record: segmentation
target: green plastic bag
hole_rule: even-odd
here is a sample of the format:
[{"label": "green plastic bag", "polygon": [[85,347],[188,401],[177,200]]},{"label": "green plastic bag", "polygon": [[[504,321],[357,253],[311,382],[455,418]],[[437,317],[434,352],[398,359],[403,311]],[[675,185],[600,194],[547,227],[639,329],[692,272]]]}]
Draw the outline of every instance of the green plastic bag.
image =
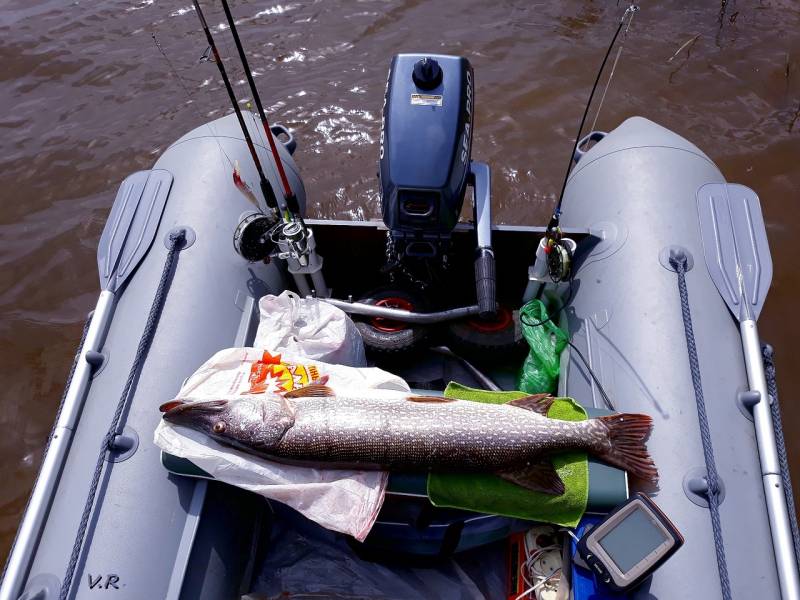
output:
[{"label": "green plastic bag", "polygon": [[[534,299],[523,306],[520,312],[522,333],[530,347],[530,351],[521,368],[517,380],[517,389],[531,394],[538,393],[555,393],[559,374],[559,357],[568,340],[567,334],[550,320],[545,306],[540,300]],[[540,324],[534,326],[525,323]]]}]

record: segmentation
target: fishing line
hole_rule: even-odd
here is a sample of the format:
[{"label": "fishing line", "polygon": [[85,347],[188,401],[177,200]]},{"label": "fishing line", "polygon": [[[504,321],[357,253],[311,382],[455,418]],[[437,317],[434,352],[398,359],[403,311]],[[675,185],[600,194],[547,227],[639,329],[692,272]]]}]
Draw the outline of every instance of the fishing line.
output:
[{"label": "fishing line", "polygon": [[548,236],[551,236],[558,226],[560,217],[564,193],[572,166],[574,157],[593,98],[609,56],[616,43],[618,37],[623,27],[627,15],[640,10],[637,5],[631,4],[622,16],[615,32],[603,58],[594,83],[591,89],[590,95],[581,119],[577,134],[575,138],[572,150],[569,156],[569,160],[563,182],[555,208],[547,228]]},{"label": "fishing line", "polygon": [[617,65],[624,47],[628,32],[630,28],[636,10],[632,10],[629,15],[628,22],[623,33],[622,40],[619,46],[607,81],[602,95],[593,121],[589,131],[595,131],[596,125],[607,93],[616,70]]},{"label": "fishing line", "polygon": [[[156,46],[166,62],[173,75],[177,80],[187,97],[194,113],[200,122],[204,122],[205,118],[200,112],[193,95],[189,89],[185,82],[168,56],[157,38],[155,32],[151,32],[152,38]],[[225,158],[232,169],[236,169],[234,163],[224,150],[214,129],[210,122],[205,122],[205,126],[209,128],[211,135],[215,140],[221,153]]]},{"label": "fishing line", "polygon": [[[640,8],[632,2],[622,15],[601,63],[587,101],[572,148],[560,192],[550,220],[545,233],[548,249],[548,253],[553,250],[553,246],[561,246],[569,253],[570,262],[572,257],[567,247],[561,242],[561,232],[559,224],[563,199],[576,152],[581,136],[595,93],[609,57],[625,24],[626,16],[628,20],[624,35],[626,37],[634,15]],[[567,298],[562,302],[561,306],[546,318],[536,322],[529,321],[524,314],[520,312],[520,322],[529,327],[538,327],[553,321],[554,317],[558,315],[569,306],[574,294],[573,280],[576,274],[572,271],[568,280],[569,290]],[[567,339],[567,344],[573,349],[582,361],[609,408],[613,409],[613,404],[584,356],[572,342]],[[619,48],[608,80],[605,87],[592,127],[594,128],[624,45],[624,41]]]},{"label": "fishing line", "polygon": [[238,34],[237,28],[227,0],[220,0],[245,73],[246,78],[264,128],[264,133],[267,139],[283,189],[286,207],[295,220],[302,222],[298,202],[296,197],[292,190],[273,137],[271,133],[269,123],[257,88],[254,81],[247,57]]},{"label": "fishing line", "polygon": [[204,14],[198,0],[193,0],[193,4],[199,18],[208,43],[211,48],[214,59],[221,76],[243,135],[259,176],[261,190],[268,208],[274,211],[278,209],[277,199],[271,184],[265,175],[260,160],[239,106],[236,95],[230,81]]}]

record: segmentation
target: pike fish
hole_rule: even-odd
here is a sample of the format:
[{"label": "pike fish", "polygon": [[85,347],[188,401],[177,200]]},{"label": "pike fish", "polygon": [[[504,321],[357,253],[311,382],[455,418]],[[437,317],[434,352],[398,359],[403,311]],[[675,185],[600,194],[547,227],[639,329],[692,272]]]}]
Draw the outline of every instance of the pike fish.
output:
[{"label": "pike fish", "polygon": [[576,422],[556,420],[545,416],[554,399],[545,394],[530,396],[501,405],[383,391],[361,395],[347,394],[340,396],[326,385],[311,385],[279,396],[247,395],[237,399],[190,402],[174,400],[160,406],[165,421],[199,430],[220,442],[267,459],[290,464],[316,467],[397,470],[431,470],[447,472],[491,472],[526,488],[554,494],[563,494],[564,486],[548,459],[557,453],[579,450],[655,484],[658,472],[644,445],[653,425],[650,416],[636,414],[617,414]]}]

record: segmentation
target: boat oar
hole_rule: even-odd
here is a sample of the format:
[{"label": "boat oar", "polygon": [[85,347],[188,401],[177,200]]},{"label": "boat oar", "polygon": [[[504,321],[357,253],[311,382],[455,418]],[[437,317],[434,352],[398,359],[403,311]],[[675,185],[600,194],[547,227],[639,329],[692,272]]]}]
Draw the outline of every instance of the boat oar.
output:
[{"label": "boat oar", "polygon": [[121,185],[99,242],[97,254],[98,268],[102,290],[79,349],[40,468],[0,585],[0,600],[15,599],[22,593],[22,587],[28,574],[71,444],[89,388],[93,371],[101,365],[104,359],[102,350],[121,291],[153,245],[173,179],[171,174],[164,170],[149,170],[135,173],[127,177]]},{"label": "boat oar", "polygon": [[785,493],[793,493],[783,488],[760,343],[756,322],[764,302],[772,278],[772,264],[759,200],[755,192],[744,186],[735,184],[713,183],[702,186],[697,193],[699,223],[706,264],[711,278],[730,311],[739,322],[745,363],[750,391],[759,393],[759,399],[752,408],[763,483],[782,598],[786,600],[800,598],[800,576],[791,533]]}]

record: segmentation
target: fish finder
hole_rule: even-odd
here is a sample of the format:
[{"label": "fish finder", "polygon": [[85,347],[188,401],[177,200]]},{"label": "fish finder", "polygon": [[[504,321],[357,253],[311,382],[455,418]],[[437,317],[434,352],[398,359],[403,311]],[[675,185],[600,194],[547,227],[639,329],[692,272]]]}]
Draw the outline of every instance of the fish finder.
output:
[{"label": "fish finder", "polygon": [[626,591],[638,585],[683,545],[683,537],[674,525],[648,496],[638,493],[618,507],[577,541],[577,552],[600,582],[615,591]]}]

